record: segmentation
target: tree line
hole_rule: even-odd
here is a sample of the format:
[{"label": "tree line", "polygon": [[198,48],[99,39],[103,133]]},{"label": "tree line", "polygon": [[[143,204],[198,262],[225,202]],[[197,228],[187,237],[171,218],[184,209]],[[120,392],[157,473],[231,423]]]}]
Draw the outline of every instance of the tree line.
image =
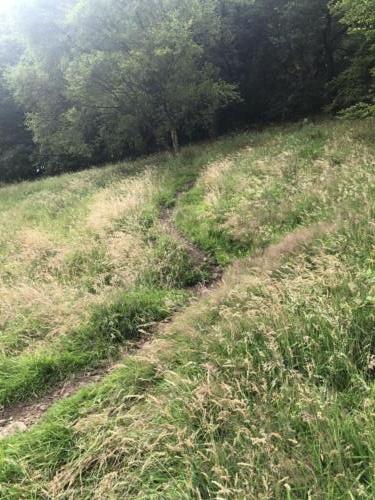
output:
[{"label": "tree line", "polygon": [[50,174],[80,169],[90,165],[116,161],[168,148],[178,149],[180,144],[209,137],[254,124],[299,118],[324,111],[364,117],[375,114],[375,0],[59,0],[18,0],[0,24],[0,181],[31,178],[39,172]]}]

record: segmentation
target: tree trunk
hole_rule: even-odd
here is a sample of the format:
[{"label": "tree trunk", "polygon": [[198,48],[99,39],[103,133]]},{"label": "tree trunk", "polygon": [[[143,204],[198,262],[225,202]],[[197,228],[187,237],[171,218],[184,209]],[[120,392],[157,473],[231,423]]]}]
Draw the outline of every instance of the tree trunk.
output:
[{"label": "tree trunk", "polygon": [[172,128],[170,132],[171,134],[172,145],[173,151],[176,155],[179,151],[179,142],[177,130],[174,128]]}]

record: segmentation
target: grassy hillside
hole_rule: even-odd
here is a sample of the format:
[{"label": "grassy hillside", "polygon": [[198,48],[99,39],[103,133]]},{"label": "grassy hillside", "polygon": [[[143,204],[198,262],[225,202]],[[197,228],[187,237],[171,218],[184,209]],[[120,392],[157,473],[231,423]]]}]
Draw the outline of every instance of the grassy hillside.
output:
[{"label": "grassy hillside", "polygon": [[0,295],[0,405],[32,398],[76,372],[89,367],[95,367],[116,356],[126,340],[136,340],[138,331],[148,324],[165,318],[189,298],[182,290],[209,279],[211,262],[195,259],[190,255],[188,246],[179,236],[165,230],[164,222],[166,210],[174,201],[178,193],[191,183],[204,165],[246,142],[248,138],[243,136],[206,147],[203,151],[192,148],[181,158],[158,157],[128,165],[122,165],[2,188],[0,198]]},{"label": "grassy hillside", "polygon": [[[0,441],[0,496],[7,498],[371,498],[375,497],[375,383],[375,307],[375,140],[373,121],[292,125],[231,137],[215,143],[185,149],[176,159],[166,156],[0,189],[0,287],[0,402],[9,413],[15,403],[30,403],[73,375],[116,362],[111,374],[55,404],[35,427]],[[221,282],[199,294],[197,285],[211,282],[220,266],[225,271]]]}]

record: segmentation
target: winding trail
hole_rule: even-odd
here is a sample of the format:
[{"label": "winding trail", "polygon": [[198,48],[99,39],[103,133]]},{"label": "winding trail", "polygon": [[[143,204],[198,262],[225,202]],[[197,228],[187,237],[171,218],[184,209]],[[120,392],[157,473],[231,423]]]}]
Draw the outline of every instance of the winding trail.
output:
[{"label": "winding trail", "polygon": [[[149,342],[165,324],[173,321],[173,317],[157,324],[149,334],[144,334],[139,342],[127,343],[119,357],[115,362],[105,364],[100,368],[73,376],[63,382],[38,400],[30,403],[22,402],[15,404],[0,410],[0,439],[9,437],[19,432],[24,432],[30,427],[38,422],[52,405],[59,401],[73,395],[83,388],[100,381],[120,366],[122,359],[140,350],[144,344]],[[223,271],[220,267],[210,264],[211,260],[207,254],[195,245],[180,232],[173,222],[173,209],[163,209],[158,222],[166,233],[186,248],[191,258],[195,264],[200,265],[207,263],[210,270],[210,280],[191,287],[193,294],[193,300],[208,293],[215,287],[222,276]]]},{"label": "winding trail", "polygon": [[81,374],[71,378],[44,396],[36,402],[28,403],[18,403],[6,408],[0,412],[0,438],[8,437],[18,432],[22,432],[37,422],[52,405],[57,401],[63,399],[72,395],[80,389],[90,384],[100,380],[105,375],[110,372],[110,367]]},{"label": "winding trail", "polygon": [[[100,381],[106,376],[121,366],[121,361],[126,357],[141,351],[146,346],[150,346],[150,342],[166,325],[170,323],[179,312],[167,319],[154,325],[150,332],[143,335],[139,342],[127,343],[119,357],[115,362],[109,362],[98,369],[75,375],[58,386],[37,401],[29,403],[22,402],[0,410],[0,439],[11,436],[19,432],[23,432],[38,422],[52,405],[61,400],[73,395],[83,388]],[[233,270],[238,268],[234,275],[241,275],[241,266],[245,265],[259,271],[263,270],[271,271],[278,266],[282,257],[294,253],[313,239],[319,236],[333,231],[337,225],[321,223],[305,228],[300,228],[286,235],[279,243],[271,245],[262,252],[249,258],[247,262],[240,260],[232,265]],[[191,287],[193,301],[218,289],[223,275],[223,269],[213,264],[208,255],[182,234],[173,222],[173,209],[164,209],[160,215],[159,222],[164,231],[188,250],[190,256],[195,264],[200,265],[206,263],[210,273],[209,281]]]},{"label": "winding trail", "polygon": [[190,240],[178,229],[173,221],[173,209],[165,209],[162,213],[159,222],[165,233],[171,236],[176,241],[186,248],[193,262],[198,266],[206,263],[210,273],[210,278],[208,282],[204,283],[200,283],[192,287],[191,288],[196,295],[199,296],[204,294],[214,287],[221,278],[223,274],[223,269],[219,266],[214,264],[208,254],[198,247]]}]

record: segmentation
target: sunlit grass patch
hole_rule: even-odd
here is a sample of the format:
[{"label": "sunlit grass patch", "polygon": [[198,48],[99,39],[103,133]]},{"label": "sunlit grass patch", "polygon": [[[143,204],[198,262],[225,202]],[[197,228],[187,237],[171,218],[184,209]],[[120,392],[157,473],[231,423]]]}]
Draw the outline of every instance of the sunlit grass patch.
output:
[{"label": "sunlit grass patch", "polygon": [[176,221],[183,230],[200,245],[212,253],[219,262],[225,263],[269,244],[296,227],[334,219],[356,209],[362,202],[364,190],[372,189],[372,178],[374,166],[374,159],[367,144],[356,141],[355,136],[362,124],[329,123],[325,124],[275,129],[274,133],[266,132],[264,139],[256,147],[244,148],[223,163],[212,164],[200,177],[194,190],[183,197],[176,213]]}]

